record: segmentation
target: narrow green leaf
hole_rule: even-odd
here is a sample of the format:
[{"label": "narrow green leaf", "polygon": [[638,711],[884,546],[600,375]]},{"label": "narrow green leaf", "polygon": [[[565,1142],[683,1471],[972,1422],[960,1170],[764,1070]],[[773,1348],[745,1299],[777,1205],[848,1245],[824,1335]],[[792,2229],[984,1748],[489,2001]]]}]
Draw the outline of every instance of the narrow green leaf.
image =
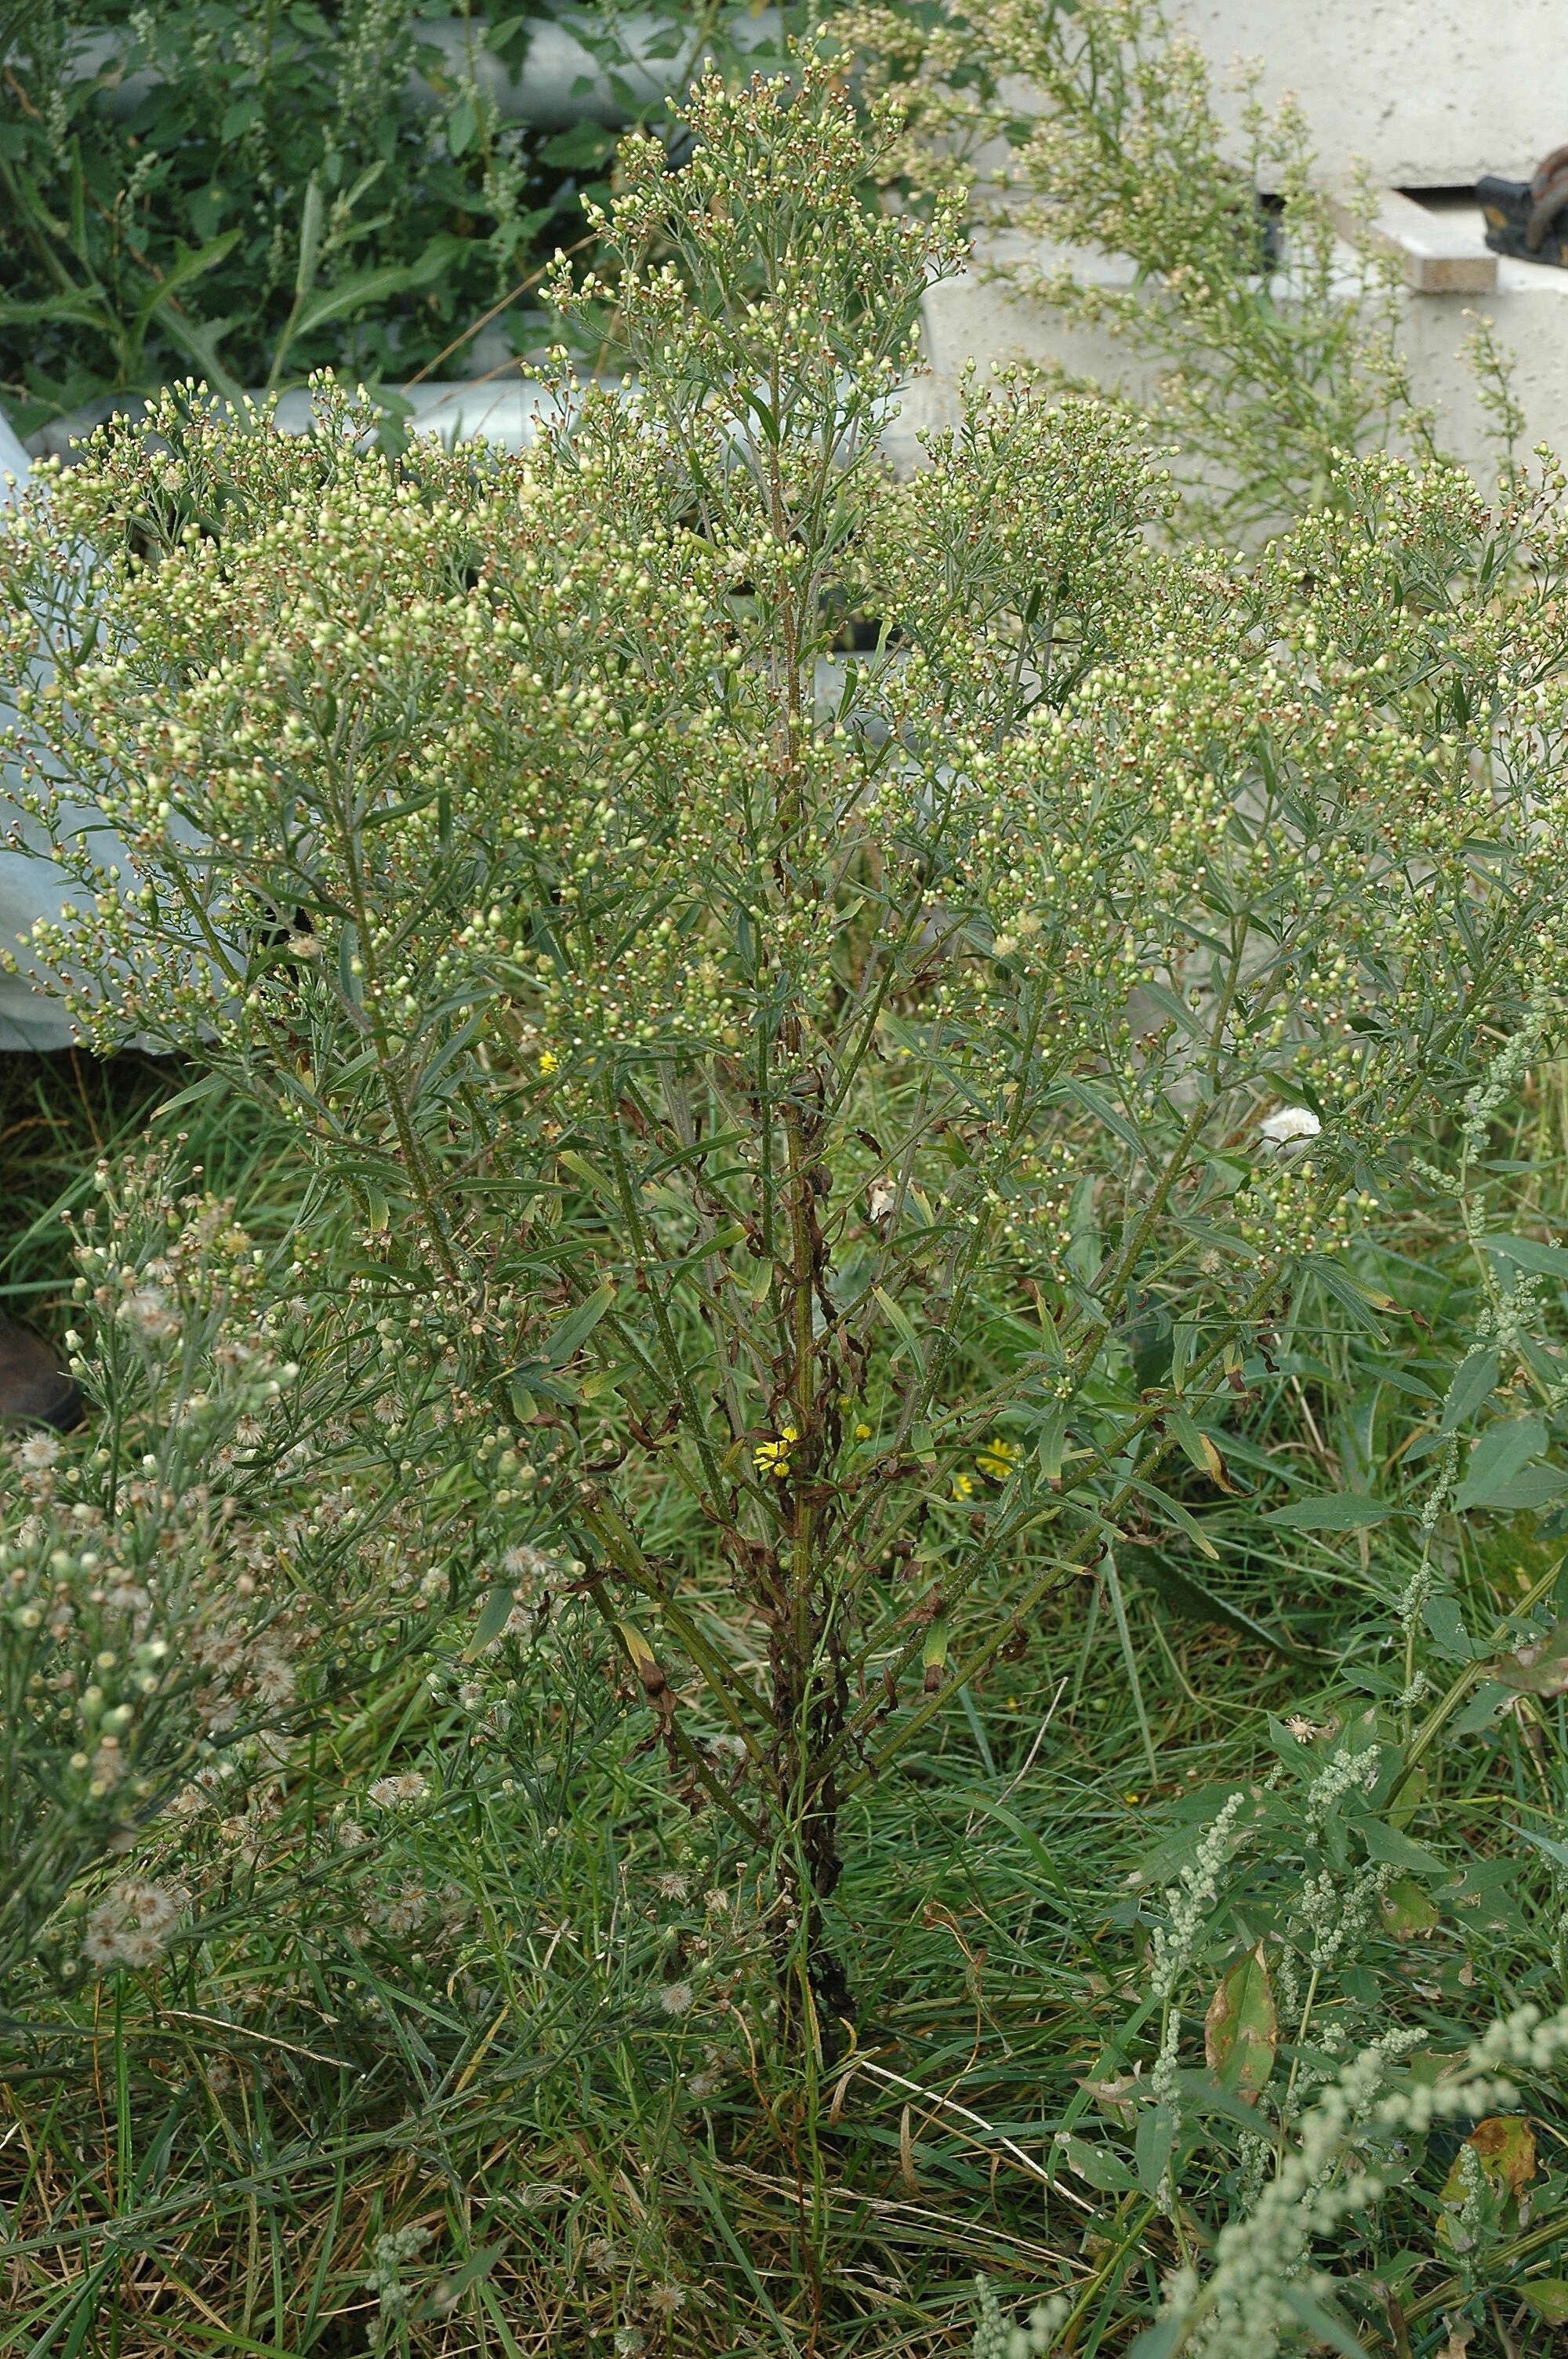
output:
[{"label": "narrow green leaf", "polygon": [[1110,1596],[1130,1689],[1139,1725],[1151,1782],[1158,1783],[1159,1769],[1130,1636],[1124,1598],[1118,1572],[1114,1552],[1108,1549],[1105,1559],[1106,1581]]},{"label": "narrow green leaf", "polygon": [[500,1636],[514,1609],[515,1600],[510,1588],[499,1585],[490,1593],[463,1655],[464,1661],[473,1661]]},{"label": "narrow green leaf", "polygon": [[616,1292],[613,1283],[606,1280],[584,1301],[557,1322],[546,1340],[546,1354],[551,1366],[557,1369],[563,1368],[615,1301]]},{"label": "narrow green leaf", "polygon": [[1511,1831],[1564,1869],[1568,1869],[1568,1845],[1530,1829],[1516,1826]]},{"label": "narrow green leaf", "polygon": [[143,298],[134,319],[134,334],[138,342],[156,314],[181,290],[220,265],[239,243],[243,231],[236,227],[211,240],[195,251],[180,256]]},{"label": "narrow green leaf", "polygon": [[875,1299],[918,1370],[923,1364],[919,1343],[914,1328],[903,1310],[881,1287],[878,1286],[874,1290]]},{"label": "narrow green leaf", "polygon": [[318,175],[312,171],[308,182],[302,207],[298,259],[295,290],[297,297],[302,299],[308,296],[314,288],[319,266],[324,220],[324,198]]}]

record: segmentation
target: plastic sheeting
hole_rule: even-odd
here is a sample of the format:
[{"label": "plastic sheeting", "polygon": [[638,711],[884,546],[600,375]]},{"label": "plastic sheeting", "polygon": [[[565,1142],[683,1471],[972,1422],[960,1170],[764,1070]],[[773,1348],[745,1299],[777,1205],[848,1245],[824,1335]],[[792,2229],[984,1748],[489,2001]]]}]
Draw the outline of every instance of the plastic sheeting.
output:
[{"label": "plastic sheeting", "polygon": [[[62,904],[72,897],[70,881],[52,861],[7,848],[6,839],[18,832],[47,852],[47,843],[34,822],[24,817],[15,799],[20,781],[15,763],[6,762],[0,777],[0,943],[15,951],[37,918],[59,916]],[[24,978],[0,973],[0,1050],[49,1050],[69,1045],[75,1035],[63,1007],[35,990]],[[4,418],[0,416],[0,506],[12,506],[29,475],[28,457]],[[15,720],[14,707],[0,689],[0,728]]]}]

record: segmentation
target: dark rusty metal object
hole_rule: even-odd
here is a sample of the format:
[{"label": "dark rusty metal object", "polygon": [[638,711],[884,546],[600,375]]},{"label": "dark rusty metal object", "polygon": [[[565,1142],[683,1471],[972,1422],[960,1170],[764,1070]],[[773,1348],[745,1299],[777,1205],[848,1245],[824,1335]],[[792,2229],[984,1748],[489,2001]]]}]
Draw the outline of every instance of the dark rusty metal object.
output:
[{"label": "dark rusty metal object", "polygon": [[1492,251],[1517,258],[1568,267],[1568,147],[1567,144],[1548,154],[1528,183],[1488,176],[1476,182],[1476,195],[1486,221],[1486,243]]},{"label": "dark rusty metal object", "polygon": [[42,1424],[68,1432],[82,1422],[85,1412],[77,1386],[42,1337],[0,1316],[0,1428],[16,1424]]}]

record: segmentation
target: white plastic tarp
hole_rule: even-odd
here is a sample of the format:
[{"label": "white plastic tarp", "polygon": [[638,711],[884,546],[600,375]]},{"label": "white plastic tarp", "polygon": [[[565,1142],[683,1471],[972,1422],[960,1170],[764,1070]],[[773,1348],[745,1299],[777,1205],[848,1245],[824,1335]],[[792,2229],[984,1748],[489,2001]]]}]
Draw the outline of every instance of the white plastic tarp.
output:
[{"label": "white plastic tarp", "polygon": [[[15,762],[5,761],[0,778],[0,944],[24,957],[18,937],[25,938],[36,919],[59,916],[62,905],[71,898],[71,881],[53,862],[9,848],[9,839],[17,833],[48,851],[41,831],[21,812],[15,798],[21,783]],[[73,1029],[62,1006],[40,994],[24,977],[0,973],[0,1050],[55,1049],[70,1044]],[[0,415],[0,508],[14,506],[30,473],[27,456],[5,419]],[[0,688],[0,729],[15,720],[13,705]]]}]

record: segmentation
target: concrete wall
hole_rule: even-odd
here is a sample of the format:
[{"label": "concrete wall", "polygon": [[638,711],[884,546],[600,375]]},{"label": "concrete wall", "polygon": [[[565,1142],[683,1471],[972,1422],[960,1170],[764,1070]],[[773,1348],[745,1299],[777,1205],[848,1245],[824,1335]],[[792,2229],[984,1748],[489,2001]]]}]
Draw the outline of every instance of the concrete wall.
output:
[{"label": "concrete wall", "polygon": [[[1211,67],[1221,119],[1239,120],[1233,70],[1240,58],[1262,60],[1261,97],[1270,107],[1293,92],[1306,114],[1325,183],[1344,182],[1364,162],[1379,186],[1432,191],[1466,188],[1487,170],[1526,179],[1544,153],[1568,139],[1568,19],[1560,0],[1511,0],[1504,7],[1471,0],[1173,0],[1173,15],[1199,43]],[[1411,293],[1404,299],[1404,341],[1418,399],[1433,407],[1443,446],[1488,480],[1495,466],[1487,418],[1461,349],[1485,315],[1512,363],[1514,392],[1525,414],[1524,448],[1545,441],[1568,458],[1568,270],[1499,259],[1494,291],[1469,295]],[[925,347],[937,378],[930,400],[950,404],[965,361],[1016,356],[1058,360],[1075,373],[1145,398],[1153,375],[1127,339],[1066,328],[1059,316],[975,275],[932,289],[925,308]],[[1478,210],[1465,197],[1425,198],[1451,250],[1486,254]],[[1078,276],[1127,286],[1132,275],[1120,257],[1035,245],[1034,259],[1048,268],[1069,257]],[[982,245],[982,257],[1018,260],[1028,249],[1022,235],[1005,235]]]},{"label": "concrete wall", "polygon": [[1526,179],[1544,154],[1568,138],[1568,22],[1560,0],[1172,0],[1173,16],[1200,46],[1212,67],[1223,111],[1236,120],[1240,101],[1222,89],[1238,58],[1262,64],[1261,97],[1272,108],[1289,92],[1299,99],[1311,124],[1324,172],[1341,176],[1363,160],[1381,184],[1403,188],[1467,187],[1485,172]]}]

